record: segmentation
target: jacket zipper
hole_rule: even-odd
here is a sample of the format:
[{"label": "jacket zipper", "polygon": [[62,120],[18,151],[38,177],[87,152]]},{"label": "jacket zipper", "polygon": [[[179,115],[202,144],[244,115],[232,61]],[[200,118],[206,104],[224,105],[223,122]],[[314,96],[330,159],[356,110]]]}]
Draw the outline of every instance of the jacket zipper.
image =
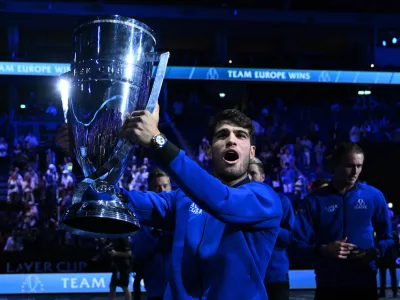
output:
[{"label": "jacket zipper", "polygon": [[346,210],[346,195],[343,195],[342,199],[343,203],[343,226],[342,235],[342,239],[345,239],[347,237],[346,230],[347,223],[346,219],[347,215]]},{"label": "jacket zipper", "polygon": [[205,233],[206,223],[208,216],[206,216],[203,229],[202,235],[199,243],[196,250],[196,263],[198,272],[200,288],[200,299],[202,299],[204,293],[203,288],[203,282],[201,268],[201,262],[199,252],[201,246]]}]

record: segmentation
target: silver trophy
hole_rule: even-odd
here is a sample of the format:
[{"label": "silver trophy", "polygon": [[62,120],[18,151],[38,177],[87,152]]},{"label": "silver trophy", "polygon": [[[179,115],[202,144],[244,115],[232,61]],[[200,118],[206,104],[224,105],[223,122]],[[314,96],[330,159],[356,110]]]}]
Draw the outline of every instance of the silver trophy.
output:
[{"label": "silver trophy", "polygon": [[[136,146],[120,137],[120,130],[125,120],[133,111],[146,109],[152,112],[156,106],[165,74],[170,53],[158,55],[153,51],[156,41],[152,30],[146,25],[136,20],[119,16],[112,16],[98,18],[80,25],[74,30],[73,59],[70,72],[62,76],[62,80],[68,83],[68,96],[64,95],[63,106],[76,158],[82,168],[85,178],[78,186],[72,200],[72,206],[67,209],[61,219],[61,227],[75,234],[93,237],[128,237],[140,227],[136,217],[116,191],[116,186],[127,165],[128,158],[132,156]],[[152,89],[149,95],[153,67],[153,63],[159,61]]]}]

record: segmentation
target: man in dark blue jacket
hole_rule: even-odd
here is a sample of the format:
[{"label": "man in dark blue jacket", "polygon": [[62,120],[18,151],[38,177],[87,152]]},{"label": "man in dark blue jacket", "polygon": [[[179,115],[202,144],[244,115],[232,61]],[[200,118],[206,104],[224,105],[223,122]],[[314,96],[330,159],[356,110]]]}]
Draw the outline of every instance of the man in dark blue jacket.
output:
[{"label": "man in dark blue jacket", "polygon": [[[289,300],[289,261],[286,249],[289,247],[290,243],[291,233],[293,229],[295,220],[291,202],[283,193],[279,194],[282,204],[283,213],[278,237],[268,265],[264,282],[269,300]],[[250,161],[248,172],[251,180],[262,182],[265,177],[264,167],[260,160],[255,158]]]},{"label": "man in dark blue jacket", "polygon": [[[357,183],[358,178],[362,170],[364,159],[363,150],[355,143],[342,143],[335,151],[332,158],[334,170],[334,176],[329,185],[318,189],[307,196],[302,207],[297,210],[295,229],[293,233],[294,249],[295,255],[303,261],[308,260],[314,264],[316,276],[316,292],[315,299],[322,300],[355,298],[360,299],[377,299],[376,262],[378,257],[385,254],[385,252],[393,243],[390,220],[388,216],[388,208],[383,194],[377,189],[369,185]],[[378,243],[374,247],[374,230],[376,231]]]},{"label": "man in dark blue jacket", "polygon": [[[132,254],[135,268],[134,295],[134,300],[141,299],[140,284],[141,278],[145,281],[146,295],[148,300],[158,300],[163,299],[164,294],[167,284],[167,280],[170,270],[172,245],[173,239],[173,231],[163,230],[151,227],[142,226],[142,228],[131,237]],[[164,192],[170,192],[172,188],[169,176],[163,171],[159,169],[155,169],[151,173],[148,180],[149,190],[157,193]]]},{"label": "man in dark blue jacket", "polygon": [[214,119],[210,127],[211,154],[214,166],[214,176],[210,175],[162,135],[158,129],[158,108],[153,115],[146,111],[136,111],[126,123],[122,132],[127,139],[153,149],[159,162],[176,182],[181,189],[167,193],[137,192],[121,191],[120,197],[128,197],[131,207],[143,225],[174,230],[174,239],[172,251],[172,266],[164,299],[267,299],[263,281],[268,263],[278,234],[282,213],[282,206],[278,195],[267,185],[257,182],[250,182],[247,173],[249,161],[255,155],[254,130],[250,119],[237,110],[225,110]]}]

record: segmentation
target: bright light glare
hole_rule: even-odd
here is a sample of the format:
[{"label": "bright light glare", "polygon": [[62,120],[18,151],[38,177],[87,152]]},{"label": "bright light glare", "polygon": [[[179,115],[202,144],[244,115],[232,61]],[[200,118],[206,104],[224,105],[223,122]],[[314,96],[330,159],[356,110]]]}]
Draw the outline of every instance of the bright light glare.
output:
[{"label": "bright light glare", "polygon": [[70,86],[69,81],[68,81],[64,79],[60,79],[58,86],[61,96],[62,105],[64,116],[65,122],[67,122],[67,118],[68,104],[69,94]]}]

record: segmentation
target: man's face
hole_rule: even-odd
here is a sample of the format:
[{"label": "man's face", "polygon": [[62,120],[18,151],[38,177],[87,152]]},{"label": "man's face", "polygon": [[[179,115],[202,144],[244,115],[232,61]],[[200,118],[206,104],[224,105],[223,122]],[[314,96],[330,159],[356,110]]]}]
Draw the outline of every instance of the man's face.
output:
[{"label": "man's face", "polygon": [[250,164],[248,168],[248,173],[251,181],[264,182],[265,176],[264,172],[261,172],[260,168],[255,164]]},{"label": "man's face", "polygon": [[335,167],[334,175],[336,179],[348,185],[352,185],[355,184],[362,170],[364,158],[364,154],[351,152],[344,155],[343,156],[341,161],[339,165]]},{"label": "man's face", "polygon": [[158,193],[166,191],[167,192],[171,191],[172,190],[169,177],[165,176],[161,176],[156,178],[155,177],[154,187],[154,191]]},{"label": "man's face", "polygon": [[248,130],[235,125],[220,123],[222,124],[217,124],[212,142],[211,149],[212,158],[216,175],[225,182],[231,182],[241,178],[241,177],[247,173],[250,159],[255,157],[255,146],[251,146],[250,137]]}]

